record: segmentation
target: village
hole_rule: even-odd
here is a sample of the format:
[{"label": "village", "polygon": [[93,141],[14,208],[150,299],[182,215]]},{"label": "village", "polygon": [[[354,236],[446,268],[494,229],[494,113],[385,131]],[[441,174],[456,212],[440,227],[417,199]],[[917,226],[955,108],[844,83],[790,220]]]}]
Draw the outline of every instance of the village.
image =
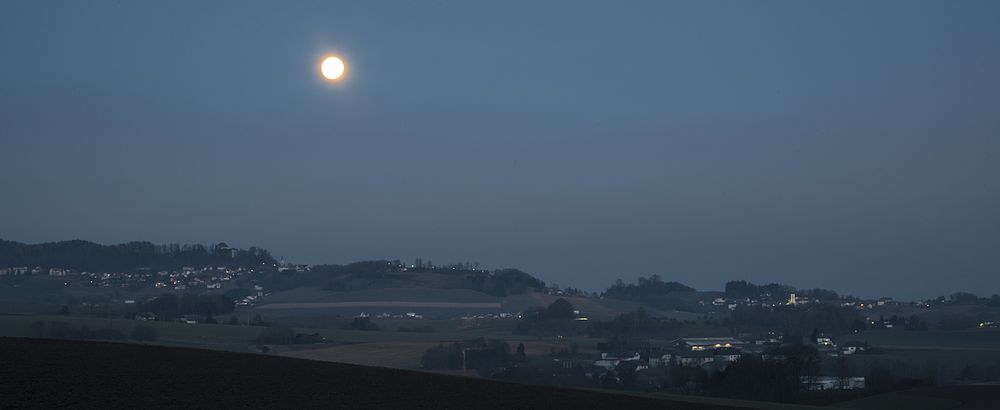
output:
[{"label": "village", "polygon": [[[592,358],[552,358],[552,365],[562,369],[573,369],[579,366],[588,378],[613,377],[617,383],[622,383],[621,372],[628,372],[637,380],[640,389],[661,389],[665,376],[662,370],[678,366],[703,370],[708,374],[725,371],[727,367],[741,360],[751,359],[784,362],[787,358],[780,347],[792,344],[773,334],[745,341],[734,337],[705,337],[681,338],[670,341],[666,346],[624,351],[602,351]],[[861,389],[865,387],[864,376],[839,375],[841,376],[811,374],[801,376],[801,383],[807,390]],[[865,353],[868,345],[854,340],[837,346],[829,336],[820,335],[805,343],[816,348],[820,355],[829,358]]]}]

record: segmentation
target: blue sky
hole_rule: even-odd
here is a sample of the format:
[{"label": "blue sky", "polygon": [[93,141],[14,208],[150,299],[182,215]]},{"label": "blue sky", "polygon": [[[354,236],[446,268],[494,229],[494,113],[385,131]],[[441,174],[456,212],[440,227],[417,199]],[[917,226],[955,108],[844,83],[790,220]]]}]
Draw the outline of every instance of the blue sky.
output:
[{"label": "blue sky", "polygon": [[[654,273],[704,289],[720,289],[726,280],[778,281],[801,287],[825,287],[864,296],[932,297],[958,290],[1000,294],[1000,3],[989,1],[520,2],[512,1],[193,2],[3,1],[0,10],[0,238],[31,242],[79,238],[97,241],[212,242],[263,246],[288,259],[309,263],[420,257],[438,262],[477,261],[489,267],[516,266],[552,282],[597,290],[615,281]],[[340,53],[350,66],[346,79],[329,84],[317,74],[322,55]]]}]

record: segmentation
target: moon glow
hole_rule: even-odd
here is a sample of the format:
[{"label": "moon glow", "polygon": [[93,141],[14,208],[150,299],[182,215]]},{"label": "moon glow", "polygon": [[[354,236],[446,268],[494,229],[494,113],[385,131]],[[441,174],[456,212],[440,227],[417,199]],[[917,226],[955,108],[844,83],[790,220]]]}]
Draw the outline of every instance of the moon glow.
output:
[{"label": "moon glow", "polygon": [[336,80],[341,78],[345,74],[346,67],[343,61],[339,57],[333,56],[325,58],[321,64],[320,70],[323,77],[329,80]]}]

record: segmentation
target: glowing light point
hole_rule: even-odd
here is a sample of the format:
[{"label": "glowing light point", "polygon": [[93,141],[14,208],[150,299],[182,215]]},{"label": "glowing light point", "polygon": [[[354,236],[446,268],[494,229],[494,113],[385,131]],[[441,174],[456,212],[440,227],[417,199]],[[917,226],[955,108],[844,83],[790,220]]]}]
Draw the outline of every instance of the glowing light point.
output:
[{"label": "glowing light point", "polygon": [[329,56],[322,61],[320,68],[321,73],[323,77],[329,80],[338,80],[343,76],[346,70],[346,65],[341,58],[334,56]]}]

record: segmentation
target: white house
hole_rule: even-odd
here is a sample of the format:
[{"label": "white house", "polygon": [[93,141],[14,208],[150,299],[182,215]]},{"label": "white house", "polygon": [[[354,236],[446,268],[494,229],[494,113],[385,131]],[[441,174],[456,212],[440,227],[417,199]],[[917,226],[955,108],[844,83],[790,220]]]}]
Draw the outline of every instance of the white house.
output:
[{"label": "white house", "polygon": [[680,365],[689,366],[701,366],[714,360],[714,352],[709,350],[699,350],[697,351],[693,351],[683,352],[677,355],[677,361]]},{"label": "white house", "polygon": [[711,349],[728,348],[733,348],[740,349],[744,345],[743,341],[730,337],[717,337],[713,338],[683,338],[674,340],[672,344],[678,348],[683,349],[687,349],[693,351],[699,351]]},{"label": "white house", "polygon": [[840,349],[842,354],[847,355],[854,354],[860,352],[866,351],[866,346],[864,343],[856,341],[852,341],[843,344]]},{"label": "white house", "polygon": [[865,377],[847,377],[843,378],[826,376],[812,377],[803,376],[801,380],[802,385],[808,390],[829,390],[852,389],[861,389],[865,388]]}]

